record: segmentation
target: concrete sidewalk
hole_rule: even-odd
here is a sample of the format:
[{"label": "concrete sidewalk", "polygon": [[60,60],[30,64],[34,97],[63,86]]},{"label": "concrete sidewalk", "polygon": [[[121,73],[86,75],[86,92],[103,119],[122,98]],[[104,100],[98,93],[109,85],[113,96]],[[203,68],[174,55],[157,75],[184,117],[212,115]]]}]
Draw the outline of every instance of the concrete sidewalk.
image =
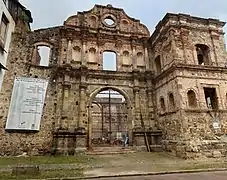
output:
[{"label": "concrete sidewalk", "polygon": [[[115,154],[107,155],[103,155],[89,156],[93,159],[87,163],[82,164],[73,164],[75,163],[67,164],[40,164],[38,165],[41,171],[46,171],[51,170],[55,171],[62,170],[81,170],[85,177],[99,177],[114,176],[141,175],[164,172],[166,173],[175,172],[200,171],[215,170],[226,170],[227,166],[227,158],[213,159],[208,159],[186,160],[175,157],[168,155],[164,152],[158,153],[148,153],[146,152],[144,153]],[[15,165],[9,165],[7,166],[0,166],[0,172],[10,172]]]},{"label": "concrete sidewalk", "polygon": [[227,172],[222,170],[218,171],[209,170],[207,171],[201,170],[203,171],[177,171],[169,173],[168,171],[167,173],[165,172],[155,173],[134,175],[116,176],[108,177],[110,176],[104,177],[100,177],[86,178],[82,178],[86,180],[92,179],[111,180],[117,180],[115,179],[122,180],[139,180],[137,179],[144,180],[193,180],[205,180],[203,179],[210,180],[226,180]]}]

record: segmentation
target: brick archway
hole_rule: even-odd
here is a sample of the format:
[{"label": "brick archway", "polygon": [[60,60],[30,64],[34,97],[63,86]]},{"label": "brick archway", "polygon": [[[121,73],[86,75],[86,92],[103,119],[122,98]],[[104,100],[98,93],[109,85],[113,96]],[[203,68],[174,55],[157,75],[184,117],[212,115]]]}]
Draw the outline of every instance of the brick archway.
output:
[{"label": "brick archway", "polygon": [[110,89],[118,92],[122,95],[123,95],[128,104],[129,107],[132,108],[132,102],[130,98],[126,92],[120,88],[119,88],[115,86],[107,86],[103,87],[97,88],[90,94],[88,103],[90,103],[87,105],[90,105],[95,97],[99,92],[104,91]]},{"label": "brick archway", "polygon": [[[92,108],[94,108],[92,104],[94,104],[94,99],[96,99],[97,95],[101,92],[109,90],[114,91],[118,93],[125,99],[124,103],[126,104],[127,109],[125,109],[124,115],[127,116],[127,117],[124,123],[125,127],[125,130],[123,127],[121,130],[120,129],[118,133],[122,134],[127,131],[129,136],[129,143],[132,144],[131,142],[132,138],[133,117],[132,114],[133,109],[131,101],[127,93],[123,90],[117,87],[111,86],[107,86],[105,87],[101,87],[96,89],[90,94],[88,103],[90,108],[88,110],[88,149],[92,149],[92,148],[94,144],[93,140],[96,138],[97,140],[97,137],[95,137],[95,132],[93,128],[94,127],[93,123],[95,118],[93,112]],[[109,130],[112,136],[115,136],[113,130],[113,135],[111,130]],[[111,146],[112,146],[111,140],[108,145]],[[109,123],[111,123],[110,121]],[[99,138],[100,140],[100,137]]]}]

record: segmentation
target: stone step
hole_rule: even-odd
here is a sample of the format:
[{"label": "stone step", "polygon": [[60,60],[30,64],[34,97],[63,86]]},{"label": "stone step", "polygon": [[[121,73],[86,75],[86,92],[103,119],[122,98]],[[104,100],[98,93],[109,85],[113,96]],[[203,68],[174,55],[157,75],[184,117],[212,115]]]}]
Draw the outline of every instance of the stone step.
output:
[{"label": "stone step", "polygon": [[152,152],[162,152],[163,150],[162,145],[150,145],[150,148]]},{"label": "stone step", "polygon": [[127,148],[119,147],[94,147],[92,151],[87,152],[88,155],[99,155],[114,154],[125,154],[130,153],[134,153],[137,151],[133,151],[131,148],[125,147]]},{"label": "stone step", "polygon": [[[150,145],[151,152],[163,152],[164,150],[163,151],[162,145]],[[138,152],[147,152],[147,147],[144,145],[140,146],[134,146],[133,149],[134,150]]]},{"label": "stone step", "polygon": [[104,152],[97,152],[93,151],[93,152],[90,151],[85,154],[90,155],[109,155],[114,154],[112,155],[117,154],[123,154],[134,153],[137,151],[119,151],[113,152],[115,151],[111,152],[112,151],[107,152],[103,151]]},{"label": "stone step", "polygon": [[125,147],[115,146],[113,147],[93,147],[93,150],[96,151],[120,151],[124,149],[124,150],[128,150],[132,148],[128,147]]}]

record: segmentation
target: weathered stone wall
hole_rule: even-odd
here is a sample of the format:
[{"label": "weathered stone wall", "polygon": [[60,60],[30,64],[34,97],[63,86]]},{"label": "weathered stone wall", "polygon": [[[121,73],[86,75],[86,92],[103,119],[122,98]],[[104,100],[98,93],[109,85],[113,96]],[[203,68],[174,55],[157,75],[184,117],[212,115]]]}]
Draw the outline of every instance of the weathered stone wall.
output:
[{"label": "weathered stone wall", "polygon": [[[156,116],[156,122],[158,129],[162,129],[163,141],[163,148],[168,151],[175,151],[177,142],[180,141],[183,135],[182,125],[183,115],[182,117],[181,107],[182,99],[180,98],[179,87],[178,79],[175,72],[173,71],[169,73],[167,73],[161,77],[156,81],[154,95],[155,93],[155,102],[156,112],[155,110]],[[161,98],[165,99],[164,100],[164,109],[161,104]],[[170,98],[170,94],[174,95],[172,100]]]},{"label": "weathered stone wall", "polygon": [[[7,67],[10,69],[6,74],[0,97],[0,139],[1,145],[0,154],[18,154],[25,151],[31,154],[38,154],[51,152],[69,154],[73,154],[76,148],[91,148],[92,130],[92,103],[98,93],[109,89],[117,91],[125,98],[127,110],[127,126],[129,133],[130,145],[141,145],[141,136],[133,141],[133,131],[155,130],[162,129],[162,143],[164,149],[182,157],[196,157],[200,155],[212,156],[215,149],[224,155],[226,145],[222,138],[226,131],[226,110],[227,106],[226,97],[226,67],[225,69],[226,53],[224,47],[222,27],[225,24],[217,20],[205,19],[179,14],[167,14],[157,26],[155,31],[150,38],[147,28],[138,21],[127,16],[122,9],[114,8],[110,6],[101,6],[97,5],[91,11],[81,12],[67,19],[63,26],[39,30],[25,34],[14,33]],[[5,127],[12,91],[14,79],[19,76],[48,79],[49,83],[39,132],[6,132]],[[116,52],[116,71],[103,71],[103,54],[106,51]],[[203,87],[215,88],[218,102],[218,109],[208,109]],[[49,66],[40,66],[38,50],[39,46],[48,46],[50,51]],[[199,64],[196,44],[203,45],[210,51],[206,51],[209,63],[205,64]],[[187,92],[192,89],[195,93],[197,107],[189,107]],[[85,134],[75,137],[78,128],[85,130]],[[159,55],[160,61],[160,70],[158,73],[156,59]],[[113,24],[106,24],[105,19],[111,19]],[[214,123],[218,122],[219,127],[214,128]]]},{"label": "weathered stone wall", "polygon": [[196,107],[202,109],[200,110],[205,110],[208,108],[205,99],[204,91],[203,88],[206,87],[216,88],[216,90],[218,101],[218,106],[220,110],[222,110],[226,109],[226,87],[227,89],[226,81],[227,75],[221,71],[226,69],[222,68],[218,69],[218,68],[214,69],[206,68],[208,69],[203,68],[199,68],[195,67],[195,68],[185,69],[179,72],[180,77],[178,82],[181,84],[182,88],[181,87],[180,91],[182,98],[182,107],[186,109],[188,108],[187,95],[188,90],[192,89],[196,94],[197,96],[198,103],[198,107]]},{"label": "weathered stone wall", "polygon": [[209,52],[210,64],[214,66],[225,66],[226,56],[224,41],[224,35],[222,27],[223,24],[219,23],[216,22],[210,19],[207,20],[202,21],[199,23],[194,22],[190,22],[187,20],[183,21],[179,20],[181,24],[181,26],[185,27],[180,29],[176,32],[178,36],[182,36],[182,41],[183,49],[181,57],[184,58],[186,63],[191,64],[198,64],[195,45],[198,44],[203,44],[208,46],[210,50]]},{"label": "weathered stone wall", "polygon": [[[28,37],[32,34],[24,34],[14,33],[12,41],[11,50],[9,54],[9,60],[7,66],[9,67],[9,71],[6,72],[6,77],[4,80],[0,98],[1,98],[1,102],[0,106],[2,110],[1,113],[1,154],[12,154],[14,155],[25,151],[34,154],[45,153],[51,150],[52,135],[53,125],[55,115],[54,108],[54,100],[53,96],[55,88],[55,84],[49,83],[44,110],[42,117],[41,124],[41,131],[37,133],[31,132],[30,133],[8,132],[5,131],[5,126],[6,122],[12,93],[13,85],[15,77],[19,77],[21,76],[28,77],[32,77],[43,78],[48,79],[51,75],[51,71],[27,64],[30,63],[30,56],[32,47],[30,43],[30,38]],[[33,34],[34,36],[39,37]]]},{"label": "weathered stone wall", "polygon": [[[23,34],[14,34],[8,64],[9,71],[6,74],[1,94],[1,100],[0,104],[1,110],[1,143],[0,154],[19,154],[26,151],[30,154],[57,153],[72,154],[75,148],[86,147],[90,145],[91,137],[92,135],[90,129],[91,119],[91,104],[96,95],[102,90],[110,88],[119,92],[123,95],[126,100],[128,113],[127,124],[131,140],[133,128],[141,127],[141,112],[146,127],[150,126],[150,118],[147,112],[154,113],[147,108],[152,107],[152,94],[147,92],[147,79],[151,82],[151,78],[146,78],[145,70],[149,68],[146,40],[149,36],[149,33],[144,25],[137,21],[135,23],[133,33],[138,32],[132,40],[129,36],[131,32],[130,24],[121,26],[119,33],[116,33],[116,29],[103,25],[103,18],[100,25],[104,31],[102,33],[93,28],[94,31],[84,30],[87,24],[82,24],[74,29],[72,29],[70,23],[70,17],[63,26],[52,28],[36,30],[36,31]],[[41,122],[40,132],[5,132],[5,126],[12,93],[14,78],[19,76],[46,79],[49,81]],[[102,71],[103,61],[102,63],[103,53],[106,50],[115,52],[117,56],[117,71]],[[49,66],[41,66],[37,60],[40,56],[38,53],[39,46],[46,46],[50,48]],[[71,135],[78,128],[85,128],[87,135],[78,136],[76,139]],[[115,9],[117,19],[122,15],[126,21],[126,17],[121,9]],[[89,13],[86,12],[78,15],[80,17],[90,17]],[[105,9],[111,14],[113,8],[107,7],[98,7]],[[95,49],[93,56],[89,55],[91,48]],[[136,21],[129,18],[131,22]],[[123,33],[121,29],[127,31]],[[74,15],[71,19],[75,18]]]},{"label": "weathered stone wall", "polygon": [[[225,68],[221,68],[226,60],[226,54],[224,44],[222,27],[225,23],[209,19],[203,19],[180,14],[180,15],[167,14],[165,18],[160,22],[151,38],[150,42],[151,46],[150,51],[165,54],[166,42],[170,39],[171,48],[170,55],[172,63],[166,60],[165,56],[161,55],[162,72],[155,77],[155,87],[157,123],[163,132],[163,144],[165,149],[174,153],[179,156],[189,158],[201,155],[212,156],[214,151],[220,151],[224,156],[226,153],[224,149],[226,145],[221,139],[226,132],[226,125],[225,121],[226,113],[226,83]],[[204,88],[215,88],[217,96],[218,105],[218,109],[209,109],[205,97]],[[206,45],[209,48],[208,57],[209,64],[199,64],[197,55],[196,44]],[[171,112],[168,107],[170,103],[168,100],[168,91],[173,92],[176,107],[175,111]],[[187,93],[191,90],[195,93],[197,106],[193,107],[189,107],[189,101]],[[165,102],[165,111],[161,110],[160,97],[163,97]],[[221,127],[214,129],[213,124],[217,122]],[[169,38],[165,37],[169,34]],[[155,63],[153,62],[154,69]]]},{"label": "weathered stone wall", "polygon": [[[194,145],[195,152],[199,152],[211,150],[210,152],[217,150],[216,146],[212,146],[212,141],[216,141],[216,145],[221,136],[226,135],[226,121],[225,123],[226,115],[226,80],[226,76],[221,71],[217,72],[210,70],[199,70],[190,70],[184,70],[182,73],[183,77],[180,78],[179,82],[182,86],[180,92],[182,99],[182,108],[185,109],[185,117],[183,127],[186,140],[192,142]],[[218,110],[213,110],[208,108],[206,103],[204,91],[203,87],[208,87],[216,89],[218,103]],[[188,106],[188,101],[187,92],[192,89],[196,94],[197,102],[197,107],[193,108]],[[214,129],[213,124],[217,121],[219,124],[220,128]],[[220,149],[223,151],[224,148]],[[187,78],[187,81],[184,80]]]}]

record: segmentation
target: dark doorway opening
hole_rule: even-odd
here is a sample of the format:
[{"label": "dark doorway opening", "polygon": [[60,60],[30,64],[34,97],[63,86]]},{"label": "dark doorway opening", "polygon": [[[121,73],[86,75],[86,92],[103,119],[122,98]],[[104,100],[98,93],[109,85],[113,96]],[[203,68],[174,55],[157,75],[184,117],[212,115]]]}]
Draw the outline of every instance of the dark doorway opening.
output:
[{"label": "dark doorway opening", "polygon": [[127,121],[128,117],[127,106],[125,99],[120,93],[111,89],[110,89],[99,92],[93,101],[92,105],[91,114],[91,120],[92,118],[91,125],[92,132],[91,137],[91,142],[93,147],[102,147],[115,146],[119,146],[123,145],[124,141],[124,137],[127,132],[128,132]]},{"label": "dark doorway opening", "polygon": [[209,47],[203,44],[198,44],[197,43],[196,48],[198,63],[200,65],[209,65]]},{"label": "dark doorway opening", "polygon": [[218,104],[216,90],[215,88],[204,88],[204,92],[207,106],[209,109],[218,109]]}]

